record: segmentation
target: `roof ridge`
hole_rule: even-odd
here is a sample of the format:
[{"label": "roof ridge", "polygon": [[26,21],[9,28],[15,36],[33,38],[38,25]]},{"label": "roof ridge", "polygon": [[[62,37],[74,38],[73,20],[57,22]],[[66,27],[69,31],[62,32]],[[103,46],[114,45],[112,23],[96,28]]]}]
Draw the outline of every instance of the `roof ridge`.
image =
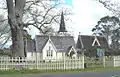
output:
[{"label": "roof ridge", "polygon": [[56,36],[52,35],[48,36],[50,35],[36,35],[36,37],[75,37],[73,36],[63,36],[55,35]]},{"label": "roof ridge", "polygon": [[[95,35],[78,35],[81,36],[93,36],[94,38]],[[99,36],[97,34],[96,37],[105,37],[103,36]]]}]

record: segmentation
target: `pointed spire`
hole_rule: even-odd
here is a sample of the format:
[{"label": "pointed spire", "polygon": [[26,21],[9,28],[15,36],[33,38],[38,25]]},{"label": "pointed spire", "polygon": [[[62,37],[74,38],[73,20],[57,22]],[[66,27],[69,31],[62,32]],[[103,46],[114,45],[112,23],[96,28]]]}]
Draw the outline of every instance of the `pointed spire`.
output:
[{"label": "pointed spire", "polygon": [[60,23],[60,27],[58,33],[61,32],[67,32],[65,25],[64,16],[62,11]]}]

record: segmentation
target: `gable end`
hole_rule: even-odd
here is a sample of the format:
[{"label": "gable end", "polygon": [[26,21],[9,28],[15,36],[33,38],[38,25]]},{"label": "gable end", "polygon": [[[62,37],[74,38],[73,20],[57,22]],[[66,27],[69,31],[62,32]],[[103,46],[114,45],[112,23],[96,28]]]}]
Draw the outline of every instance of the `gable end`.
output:
[{"label": "gable end", "polygon": [[92,46],[100,46],[100,42],[98,40],[96,36],[95,37],[95,38],[92,44]]}]

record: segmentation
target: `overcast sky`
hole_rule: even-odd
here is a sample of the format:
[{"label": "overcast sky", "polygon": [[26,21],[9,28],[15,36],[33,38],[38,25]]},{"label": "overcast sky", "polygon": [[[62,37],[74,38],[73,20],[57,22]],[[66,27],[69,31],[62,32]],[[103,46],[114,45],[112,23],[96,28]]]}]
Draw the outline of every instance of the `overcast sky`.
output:
[{"label": "overcast sky", "polygon": [[82,33],[80,34],[91,35],[92,33],[92,31],[91,31],[93,27],[98,23],[96,22],[100,20],[99,19],[107,15],[111,15],[113,13],[109,13],[111,12],[109,11],[105,8],[104,8],[102,4],[101,4],[95,0],[66,0],[68,1],[72,1],[73,10],[74,14],[72,17],[72,21],[74,22],[72,27],[74,28],[74,33],[76,38],[80,31]]}]

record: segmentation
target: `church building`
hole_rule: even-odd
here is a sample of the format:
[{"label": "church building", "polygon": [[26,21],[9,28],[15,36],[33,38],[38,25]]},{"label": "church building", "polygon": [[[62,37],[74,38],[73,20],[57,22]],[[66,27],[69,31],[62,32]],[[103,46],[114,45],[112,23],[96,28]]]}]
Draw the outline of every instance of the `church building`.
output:
[{"label": "church building", "polygon": [[108,44],[108,43],[105,37],[101,36],[91,35],[83,35],[79,34],[78,36],[77,45],[76,43],[76,48],[78,52],[84,52],[84,55],[90,57],[100,57],[105,55],[105,52],[108,52],[108,47],[109,49]]},{"label": "church building", "polygon": [[61,17],[59,31],[55,33],[57,34],[53,35],[36,35],[35,40],[28,40],[27,43],[27,58],[30,59],[37,59],[35,58],[44,60],[51,59],[61,59],[67,56],[70,57],[75,57],[77,56],[77,52],[75,47],[76,45],[74,39],[74,37],[70,34],[69,33],[66,28],[64,18],[63,12],[62,11]]},{"label": "church building", "polygon": [[67,31],[64,19],[63,11],[61,14],[60,25],[59,29],[55,34],[51,35],[47,34],[47,35],[40,34],[42,35],[36,35],[36,36],[34,40],[27,40],[27,43],[25,44],[26,52],[26,57],[31,60],[40,59],[45,60],[49,60],[47,59],[52,60],[61,59],[69,57],[77,58],[75,57],[82,55],[82,54],[84,51],[84,55],[87,56],[92,57],[101,56],[105,55],[105,51],[106,52],[108,48],[108,44],[106,38],[102,36],[90,35],[78,35],[78,39],[76,44],[74,38],[68,31]]}]

